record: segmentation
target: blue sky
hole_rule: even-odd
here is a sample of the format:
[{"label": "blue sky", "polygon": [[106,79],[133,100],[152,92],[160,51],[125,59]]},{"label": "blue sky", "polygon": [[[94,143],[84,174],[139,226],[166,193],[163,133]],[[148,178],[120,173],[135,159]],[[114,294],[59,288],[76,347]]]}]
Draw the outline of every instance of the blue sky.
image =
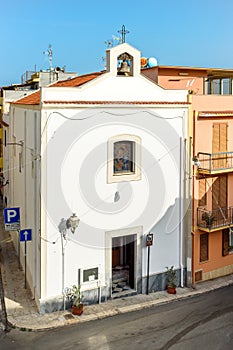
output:
[{"label": "blue sky", "polygon": [[140,50],[145,57],[156,57],[160,65],[169,65],[222,68],[233,68],[233,42],[232,38],[233,30],[233,0],[227,0],[185,0],[148,0],[141,2],[134,0],[121,1],[101,0],[68,0],[64,2],[51,0],[12,0],[1,3],[1,43],[0,66],[0,87],[14,83],[20,83],[22,74],[28,70],[34,70],[35,66],[37,70],[49,68],[49,62],[48,55],[43,54],[51,43],[53,51],[53,66],[66,67],[66,71],[74,71],[82,74],[101,70],[105,67],[102,60],[106,49],[105,41],[112,39],[112,35],[118,36],[123,23],[130,32],[125,41]]}]

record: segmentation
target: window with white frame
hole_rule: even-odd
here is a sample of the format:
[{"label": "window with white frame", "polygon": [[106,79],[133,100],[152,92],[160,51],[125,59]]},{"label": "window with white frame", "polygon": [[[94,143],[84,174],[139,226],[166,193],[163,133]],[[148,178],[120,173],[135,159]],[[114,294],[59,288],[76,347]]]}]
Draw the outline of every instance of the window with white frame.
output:
[{"label": "window with white frame", "polygon": [[208,78],[206,81],[205,92],[206,94],[210,94],[231,95],[232,93],[232,78],[224,77],[216,77],[212,78]]},{"label": "window with white frame", "polygon": [[126,181],[141,180],[141,137],[134,135],[123,134],[125,135],[118,135],[111,138],[108,143],[108,183]]}]

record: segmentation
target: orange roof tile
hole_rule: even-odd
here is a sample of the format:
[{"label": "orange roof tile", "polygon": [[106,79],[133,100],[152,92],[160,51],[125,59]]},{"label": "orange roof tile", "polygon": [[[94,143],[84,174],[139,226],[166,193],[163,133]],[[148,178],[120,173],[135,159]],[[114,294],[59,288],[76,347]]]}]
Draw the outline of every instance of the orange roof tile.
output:
[{"label": "orange roof tile", "polygon": [[[77,87],[82,85],[96,78],[102,74],[104,73],[102,72],[95,72],[97,73],[93,73],[80,76],[70,79],[62,81],[59,81],[50,85],[52,87]],[[32,105],[36,105],[40,104],[40,91],[37,91],[29,95],[14,102],[12,103],[17,104]]]},{"label": "orange roof tile", "polygon": [[17,104],[32,105],[36,105],[40,104],[40,91],[37,91],[33,93],[18,100],[14,102],[11,103]]},{"label": "orange roof tile", "polygon": [[[91,104],[95,105],[100,104],[126,104],[130,105],[135,104],[139,105],[158,104],[178,104],[185,105],[189,102],[179,101],[84,101],[80,100],[72,101],[64,101],[58,100],[60,101],[42,101],[46,104]],[[94,79],[103,74],[103,72],[95,72],[97,73],[92,73],[80,76],[70,79],[63,81],[59,81],[50,85],[50,87],[77,87],[82,85]],[[14,102],[14,104],[33,105],[40,105],[40,91],[37,91],[29,95]]]},{"label": "orange roof tile", "polygon": [[74,78],[62,81],[59,81],[49,86],[56,87],[77,87],[82,85],[94,79],[103,74],[103,72],[94,72],[96,73],[85,74],[87,75],[78,76]]}]

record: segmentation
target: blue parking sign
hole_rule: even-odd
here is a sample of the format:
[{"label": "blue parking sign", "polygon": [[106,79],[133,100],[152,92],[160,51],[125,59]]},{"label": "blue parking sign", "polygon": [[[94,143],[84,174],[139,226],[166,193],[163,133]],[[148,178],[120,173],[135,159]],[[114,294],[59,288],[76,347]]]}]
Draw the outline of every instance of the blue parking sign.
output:
[{"label": "blue parking sign", "polygon": [[20,228],[20,208],[18,207],[14,207],[16,208],[4,208],[4,219],[5,229],[6,231],[15,230],[19,230]]}]

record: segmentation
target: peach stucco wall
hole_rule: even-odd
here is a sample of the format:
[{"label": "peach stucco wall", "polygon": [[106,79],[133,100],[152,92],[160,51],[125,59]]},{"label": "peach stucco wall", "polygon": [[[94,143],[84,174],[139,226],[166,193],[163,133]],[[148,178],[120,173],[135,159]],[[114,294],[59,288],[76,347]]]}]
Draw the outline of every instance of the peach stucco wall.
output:
[{"label": "peach stucco wall", "polygon": [[204,262],[200,262],[200,234],[204,232],[196,230],[194,237],[193,235],[194,243],[193,247],[195,252],[193,259],[193,268],[194,272],[200,270],[202,270],[204,274],[215,270],[222,269],[226,266],[233,264],[233,254],[229,254],[225,256],[222,256],[222,230],[209,233],[209,257],[208,261]]},{"label": "peach stucco wall", "polygon": [[173,89],[192,90],[193,93],[198,94],[203,94],[204,84],[203,79],[208,76],[205,70],[192,69],[183,67],[156,67],[148,69],[142,70],[142,74],[146,75],[149,78],[156,82],[160,86],[166,89]]},{"label": "peach stucco wall", "polygon": [[187,76],[179,76],[167,75],[165,76],[159,76],[158,79],[158,85],[166,89],[177,89],[190,90],[194,93],[203,93],[203,79],[199,79],[196,77],[191,75]]},{"label": "peach stucco wall", "polygon": [[193,110],[200,111],[232,111],[233,109],[233,95],[200,95],[198,94],[193,96],[192,100]]},{"label": "peach stucco wall", "polygon": [[[194,116],[194,143],[193,145],[194,155],[196,155],[200,152],[212,153],[212,143],[213,123],[227,123],[228,126],[227,131],[227,151],[233,152],[233,118],[229,115],[223,116],[217,115],[214,117],[207,117],[209,118],[198,117],[198,112],[213,112],[215,111],[224,114],[223,112],[233,112],[233,96],[205,95],[193,95],[192,97]],[[228,270],[231,273],[231,266],[233,270],[233,253],[222,257],[222,230],[209,233],[209,259],[205,262],[200,262],[200,234],[205,233],[197,229],[196,225],[197,223],[197,212],[199,193],[199,183],[197,177],[197,168],[194,166],[193,197],[193,221],[194,225],[193,246],[193,272],[200,270],[202,270],[203,278],[204,279],[226,274]],[[228,173],[228,207],[233,207],[233,173]],[[207,177],[207,209],[211,210],[212,206],[212,196],[211,187],[214,177]]]}]

